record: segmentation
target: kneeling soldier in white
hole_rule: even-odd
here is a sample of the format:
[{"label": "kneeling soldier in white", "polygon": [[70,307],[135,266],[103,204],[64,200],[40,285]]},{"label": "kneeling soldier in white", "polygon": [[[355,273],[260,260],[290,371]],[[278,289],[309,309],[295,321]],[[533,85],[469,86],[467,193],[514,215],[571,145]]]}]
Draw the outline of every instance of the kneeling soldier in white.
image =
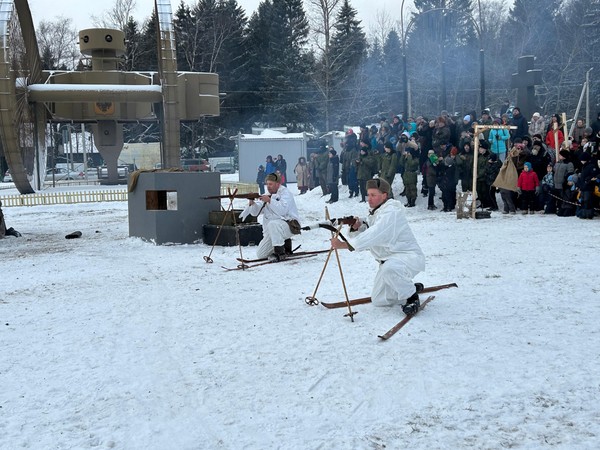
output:
[{"label": "kneeling soldier in white", "polygon": [[[404,214],[403,206],[399,201],[388,198],[390,190],[390,184],[382,179],[373,179],[368,181],[366,185],[370,210],[369,216],[365,219],[358,218],[352,226],[349,241],[350,245],[357,251],[369,250],[379,264],[379,269],[375,278],[371,296],[373,304],[377,306],[388,306],[396,304],[403,304],[403,311],[408,315],[416,314],[420,305],[413,278],[425,268],[425,257],[412,232]],[[348,244],[334,237],[331,242],[333,248],[340,249],[348,248]]]},{"label": "kneeling soldier in white", "polygon": [[274,172],[265,177],[268,194],[260,196],[258,200],[250,200],[248,206],[241,215],[243,221],[247,215],[257,216],[263,213],[263,238],[258,245],[257,258],[268,258],[272,261],[281,261],[288,255],[292,253],[292,244],[291,237],[295,234],[300,234],[301,229],[299,221],[299,215],[293,195],[286,187],[282,185],[280,176]]}]

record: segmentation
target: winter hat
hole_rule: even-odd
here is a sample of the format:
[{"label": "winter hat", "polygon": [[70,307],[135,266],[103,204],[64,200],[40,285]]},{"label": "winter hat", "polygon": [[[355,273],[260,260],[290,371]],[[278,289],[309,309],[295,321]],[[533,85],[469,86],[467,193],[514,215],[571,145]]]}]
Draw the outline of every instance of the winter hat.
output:
[{"label": "winter hat", "polygon": [[591,159],[591,155],[589,153],[585,152],[581,155],[580,160],[581,162],[585,162],[590,160]]},{"label": "winter hat", "polygon": [[454,159],[449,156],[448,156],[444,159],[444,163],[445,165],[450,167],[451,166],[454,164]]},{"label": "winter hat", "polygon": [[465,121],[470,122],[471,120],[471,119],[470,115],[465,115],[463,119],[463,121]]},{"label": "winter hat", "polygon": [[456,156],[458,153],[458,149],[456,147],[452,147],[450,151],[450,155],[452,156]]},{"label": "winter hat", "polygon": [[570,157],[570,152],[567,150],[561,150],[559,153],[559,155],[566,159],[569,159]]},{"label": "winter hat", "polygon": [[337,154],[336,150],[332,149],[331,150],[330,148],[329,153],[335,156],[336,154],[337,156]]},{"label": "winter hat", "polygon": [[433,153],[428,156],[429,159],[432,164],[436,164],[437,163],[439,159],[438,156]]},{"label": "winter hat", "polygon": [[379,178],[377,179],[372,179],[367,181],[366,184],[366,189],[377,189],[382,193],[384,193],[389,194],[390,190],[390,186],[388,182],[383,179]]},{"label": "winter hat", "polygon": [[540,113],[539,112],[535,112],[533,115],[533,117],[539,118],[540,117]]},{"label": "winter hat", "polygon": [[498,157],[495,153],[491,153],[489,157],[489,161],[494,162],[496,162],[498,158]]},{"label": "winter hat", "polygon": [[271,181],[279,183],[281,182],[281,176],[276,173],[271,173],[267,175],[266,174],[265,180],[267,181]]},{"label": "winter hat", "polygon": [[259,165],[258,168],[260,170],[264,170],[264,166],[263,165]]},{"label": "winter hat", "polygon": [[348,135],[350,135],[354,134],[353,129],[351,128],[349,128],[346,133]]},{"label": "winter hat", "polygon": [[530,162],[525,162],[524,165],[526,167],[531,171],[532,170],[532,166]]},{"label": "winter hat", "polygon": [[493,123],[499,125],[501,122],[502,121],[498,118],[495,118],[493,121]]}]

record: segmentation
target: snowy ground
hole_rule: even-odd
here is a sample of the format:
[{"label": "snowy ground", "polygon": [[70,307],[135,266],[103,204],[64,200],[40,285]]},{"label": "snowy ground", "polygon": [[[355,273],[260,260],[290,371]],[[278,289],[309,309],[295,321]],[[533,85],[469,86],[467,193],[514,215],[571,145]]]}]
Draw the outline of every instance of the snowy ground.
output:
[{"label": "snowy ground", "polygon": [[[202,259],[211,249],[204,244],[156,246],[128,236],[127,203],[108,203],[3,209],[8,223],[24,235],[0,241],[2,280],[0,288],[0,448],[64,449],[105,448],[130,449],[481,449],[520,448],[599,449],[600,443],[599,285],[600,221],[537,215],[504,216],[494,213],[490,220],[457,220],[455,214],[426,210],[426,199],[419,198],[417,207],[405,211],[427,258],[427,270],[416,279],[427,285],[454,282],[460,287],[438,292],[428,307],[387,343],[376,338],[403,317],[401,310],[358,305],[354,324],[340,311],[308,306],[303,299],[314,291],[327,255],[229,273],[220,266],[235,267],[238,248],[215,248],[212,265]],[[367,296],[377,267],[368,253],[340,253],[348,294],[352,298]],[[331,260],[316,296],[324,302],[345,299],[336,263]],[[324,218],[325,202],[316,191],[296,197],[304,224]],[[365,213],[367,208],[341,190],[341,201],[329,207],[333,217]],[[294,241],[304,250],[329,248],[327,231],[305,232]],[[65,233],[82,230],[82,239],[65,240]],[[243,248],[243,256],[252,257],[254,248]]]}]

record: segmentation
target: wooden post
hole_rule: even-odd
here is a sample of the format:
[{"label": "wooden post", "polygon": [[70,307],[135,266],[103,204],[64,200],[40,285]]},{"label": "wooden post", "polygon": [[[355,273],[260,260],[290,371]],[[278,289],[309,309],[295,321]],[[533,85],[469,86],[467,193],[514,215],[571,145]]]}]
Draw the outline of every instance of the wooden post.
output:
[{"label": "wooden post", "polygon": [[[567,118],[566,113],[563,112],[561,116],[562,118],[563,127],[563,131],[564,141],[566,142],[568,138],[567,129]],[[575,120],[576,122],[576,117]]]},{"label": "wooden post", "polygon": [[555,162],[558,162],[559,151],[560,151],[558,143],[558,124],[556,123],[553,124],[553,128],[554,132],[553,133],[554,137],[555,157]]},{"label": "wooden post", "polygon": [[476,191],[477,177],[478,159],[479,141],[480,125],[475,125],[474,130],[474,144],[473,167],[472,192],[471,216],[474,220],[476,217],[476,205],[477,193]]}]

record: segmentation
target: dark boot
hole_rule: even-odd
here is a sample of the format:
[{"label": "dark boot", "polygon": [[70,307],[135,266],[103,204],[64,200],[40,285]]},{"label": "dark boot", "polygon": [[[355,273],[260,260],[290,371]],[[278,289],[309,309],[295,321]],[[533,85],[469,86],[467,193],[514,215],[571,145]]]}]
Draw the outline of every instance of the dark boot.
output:
[{"label": "dark boot", "polygon": [[16,237],[21,237],[21,233],[20,233],[12,227],[11,227],[6,230],[5,234],[8,236],[10,235]]},{"label": "dark boot", "polygon": [[271,262],[278,262],[282,261],[286,259],[286,255],[284,246],[274,246],[274,253],[269,256],[268,259]]},{"label": "dark boot", "polygon": [[419,297],[417,292],[416,291],[413,295],[406,300],[406,304],[402,306],[402,310],[407,316],[411,316],[415,314],[419,311],[420,306],[420,302]]},{"label": "dark boot", "polygon": [[284,242],[284,248],[285,254],[291,255],[293,252],[292,244],[292,240],[288,238]]}]

